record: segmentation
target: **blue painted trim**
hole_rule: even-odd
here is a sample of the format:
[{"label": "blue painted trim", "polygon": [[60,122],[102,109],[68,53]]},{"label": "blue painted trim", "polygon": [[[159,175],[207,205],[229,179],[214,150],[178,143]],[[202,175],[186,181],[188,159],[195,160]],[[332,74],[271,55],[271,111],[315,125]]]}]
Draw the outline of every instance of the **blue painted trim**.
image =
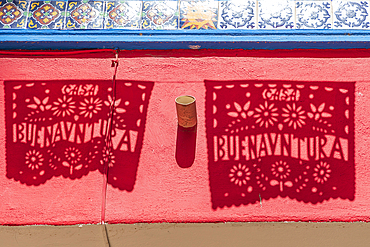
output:
[{"label": "blue painted trim", "polygon": [[125,50],[140,49],[229,49],[340,49],[363,48],[370,48],[370,31],[366,30],[251,30],[237,30],[233,31],[211,30],[182,30],[166,31],[158,30],[154,31],[150,30],[139,30],[135,31],[121,30],[58,30],[2,29],[0,32],[0,49],[5,50],[23,49],[28,50],[59,49],[100,49],[104,48]]}]

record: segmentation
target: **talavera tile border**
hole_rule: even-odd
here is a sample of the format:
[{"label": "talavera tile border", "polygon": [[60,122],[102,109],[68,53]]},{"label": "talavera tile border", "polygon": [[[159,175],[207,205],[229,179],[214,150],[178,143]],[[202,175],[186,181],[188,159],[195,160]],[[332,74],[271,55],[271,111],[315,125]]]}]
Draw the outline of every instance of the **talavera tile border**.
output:
[{"label": "talavera tile border", "polygon": [[370,0],[225,0],[100,0],[96,1],[86,0],[72,0],[52,1],[30,0],[0,0],[0,29],[55,29],[64,30],[81,29],[100,30],[104,29],[143,30],[201,30],[205,31],[214,30],[314,30],[343,29],[356,30],[370,30]]}]

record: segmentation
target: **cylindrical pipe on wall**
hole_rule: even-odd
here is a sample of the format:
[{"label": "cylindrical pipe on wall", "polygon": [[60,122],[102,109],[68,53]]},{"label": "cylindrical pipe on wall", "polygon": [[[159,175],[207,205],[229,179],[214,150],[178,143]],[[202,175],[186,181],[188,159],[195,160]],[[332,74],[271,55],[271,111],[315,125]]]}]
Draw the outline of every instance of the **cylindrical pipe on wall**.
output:
[{"label": "cylindrical pipe on wall", "polygon": [[195,97],[188,95],[184,95],[176,98],[175,103],[176,101],[176,107],[178,119],[178,123],[180,127],[189,128],[195,126],[197,123],[196,102],[196,101]]}]

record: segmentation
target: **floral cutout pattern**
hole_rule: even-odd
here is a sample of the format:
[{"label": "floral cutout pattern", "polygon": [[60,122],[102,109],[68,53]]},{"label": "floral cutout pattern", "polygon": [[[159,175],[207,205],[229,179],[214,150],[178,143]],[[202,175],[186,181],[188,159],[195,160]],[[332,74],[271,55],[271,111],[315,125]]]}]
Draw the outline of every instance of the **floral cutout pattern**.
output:
[{"label": "floral cutout pattern", "polygon": [[68,115],[69,116],[74,113],[76,107],[74,101],[72,101],[72,97],[68,97],[64,95],[62,98],[58,98],[57,101],[53,102],[54,106],[52,109],[54,111],[53,114],[54,115],[58,117],[60,116],[64,117]]},{"label": "floral cutout pattern", "polygon": [[284,123],[288,123],[289,128],[290,127],[293,127],[294,129],[301,128],[304,124],[305,126],[305,118],[306,120],[305,112],[306,111],[302,110],[302,106],[297,107],[295,102],[291,104],[287,104],[286,107],[287,108],[282,108],[282,111],[285,113],[282,113],[282,115],[285,119],[283,121]]},{"label": "floral cutout pattern", "polygon": [[[279,185],[279,186],[281,193],[284,189],[284,185],[288,187],[292,187],[293,185],[293,183],[292,182],[288,180],[291,172],[291,170],[288,165],[287,162],[280,160],[278,163],[278,161],[273,164],[272,165],[271,172],[274,177],[275,175],[275,178],[270,181],[271,186],[274,186]],[[278,181],[274,179],[278,179],[280,181]]]},{"label": "floral cutout pattern", "polygon": [[239,164],[238,166],[234,166],[234,167],[230,169],[230,175],[229,173],[230,181],[231,182],[235,183],[235,185],[241,186],[247,184],[247,183],[250,179],[251,171],[249,171],[249,168],[248,168],[244,165]]},{"label": "floral cutout pattern", "polygon": [[44,159],[41,153],[35,150],[31,150],[27,152],[25,156],[25,164],[32,170],[39,169],[43,164]]},{"label": "floral cutout pattern", "polygon": [[354,120],[353,116],[354,106],[354,83],[346,83],[314,82],[250,81],[226,82],[206,81],[206,121],[210,184],[212,197],[212,204],[214,209],[221,208],[227,206],[255,203],[278,197],[287,197],[308,203],[316,203],[333,198],[354,199]]},{"label": "floral cutout pattern", "polygon": [[314,172],[313,177],[314,175],[314,180],[318,183],[324,184],[330,177],[331,170],[330,169],[330,165],[326,162],[321,161],[319,165],[318,163],[314,169]]},{"label": "floral cutout pattern", "polygon": [[267,128],[270,126],[273,126],[276,121],[277,123],[277,116],[279,115],[277,112],[278,108],[274,107],[274,103],[270,104],[266,101],[265,100],[264,104],[261,104],[257,107],[255,109],[256,114],[252,117],[256,118],[256,124],[257,124],[261,127],[263,126]]},{"label": "floral cutout pattern", "polygon": [[102,100],[98,99],[100,98],[95,98],[91,97],[90,99],[84,99],[84,102],[80,102],[80,106],[79,109],[81,110],[80,115],[91,118],[96,114],[102,109]]},{"label": "floral cutout pattern", "polygon": [[33,98],[34,102],[33,104],[29,104],[26,106],[32,109],[36,110],[36,112],[48,110],[52,107],[51,106],[49,103],[48,105],[49,97],[46,97],[42,100],[41,101],[38,97],[34,96]]}]

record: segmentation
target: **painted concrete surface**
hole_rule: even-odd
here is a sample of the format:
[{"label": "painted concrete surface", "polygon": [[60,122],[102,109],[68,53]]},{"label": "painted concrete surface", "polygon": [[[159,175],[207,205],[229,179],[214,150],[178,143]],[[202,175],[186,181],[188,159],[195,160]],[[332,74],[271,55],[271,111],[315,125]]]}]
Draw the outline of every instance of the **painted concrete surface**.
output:
[{"label": "painted concrete surface", "polygon": [[[359,51],[319,51],[306,52],[296,51],[253,52],[239,51],[224,51],[220,53],[212,51],[175,51],[170,53],[133,51],[120,53],[117,79],[145,82],[154,82],[148,105],[144,135],[133,190],[121,190],[116,186],[108,184],[105,219],[109,223],[162,222],[274,221],[369,221],[370,195],[368,160],[369,138],[370,134],[368,114],[370,102],[369,73],[370,52],[365,50]],[[282,193],[273,198],[265,199],[246,205],[240,204],[214,209],[212,206],[208,166],[209,158],[206,133],[206,93],[205,80],[223,81],[252,80],[264,81],[269,80],[298,81],[303,83],[320,82],[343,82],[354,83],[354,168],[355,174],[353,198],[341,199],[337,197],[315,203],[299,201]],[[98,171],[92,171],[80,178],[54,177],[39,185],[27,185],[6,176],[8,165],[5,160],[5,120],[0,118],[0,151],[0,182],[2,202],[0,206],[0,224],[20,225],[25,224],[59,224],[97,223],[101,221],[103,198],[103,175]],[[110,83],[115,70],[110,65],[114,55],[98,57],[0,57],[0,81],[24,80],[28,81],[53,80],[103,80]],[[198,121],[194,162],[189,168],[181,168],[176,161],[177,122],[174,99],[183,94],[193,95],[197,100]],[[0,112],[4,112],[4,91],[3,84],[0,93]],[[347,178],[345,172],[342,176],[344,183]]]},{"label": "painted concrete surface", "polygon": [[369,223],[275,223],[226,223],[176,224],[172,223],[154,224],[127,224],[107,225],[108,238],[106,238],[104,225],[48,226],[0,226],[0,238],[3,246],[21,247],[25,246],[30,247],[36,246],[40,247],[49,246],[128,246],[132,247],[141,246],[230,246],[280,246],[284,247],[309,246],[327,247],[354,246],[363,247],[368,246],[370,238],[369,234],[370,228]]}]

